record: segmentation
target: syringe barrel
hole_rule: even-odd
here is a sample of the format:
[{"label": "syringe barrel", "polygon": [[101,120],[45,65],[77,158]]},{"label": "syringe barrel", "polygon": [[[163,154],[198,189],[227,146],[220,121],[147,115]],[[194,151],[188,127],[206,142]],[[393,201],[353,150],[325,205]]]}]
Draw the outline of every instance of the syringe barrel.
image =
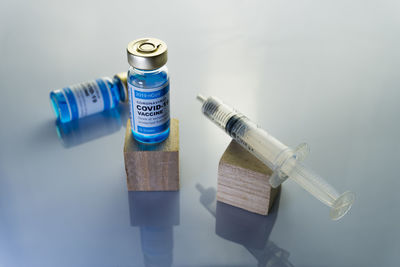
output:
[{"label": "syringe barrel", "polygon": [[234,139],[274,171],[274,175],[270,179],[271,186],[276,187],[289,177],[292,179],[322,202],[331,207],[330,215],[332,219],[337,220],[344,216],[351,206],[355,197],[354,193],[348,191],[340,195],[335,189],[320,177],[303,166],[300,162],[308,150],[306,144],[300,145],[295,151],[288,147],[259,127],[245,116],[232,108],[226,105],[221,101],[213,97],[205,98],[200,95],[197,98],[203,103],[202,110],[203,114],[225,131]]},{"label": "syringe barrel", "polygon": [[238,142],[244,146],[252,153],[269,167],[274,170],[278,167],[289,157],[293,156],[293,151],[288,147],[275,138],[266,131],[262,129],[257,125],[244,116],[239,120],[229,129],[227,129],[228,133]]},{"label": "syringe barrel", "polygon": [[203,113],[212,121],[222,129],[226,131],[229,135],[253,154],[265,164],[273,170],[285,161],[289,157],[293,156],[293,151],[267,132],[259,127],[253,122],[245,116],[228,106],[218,99],[210,96],[203,104],[202,109]]},{"label": "syringe barrel", "polygon": [[225,131],[225,127],[230,118],[235,115],[239,113],[238,112],[223,103],[218,99],[214,97],[208,97],[206,100],[205,98],[202,107],[202,113],[218,126]]}]

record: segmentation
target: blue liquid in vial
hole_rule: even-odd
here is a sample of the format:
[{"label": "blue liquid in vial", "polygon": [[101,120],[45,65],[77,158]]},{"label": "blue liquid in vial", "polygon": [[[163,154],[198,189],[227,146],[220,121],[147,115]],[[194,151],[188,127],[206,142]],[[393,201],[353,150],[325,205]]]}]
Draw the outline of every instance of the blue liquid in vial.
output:
[{"label": "blue liquid in vial", "polygon": [[78,84],[61,89],[55,90],[50,93],[50,99],[53,110],[57,118],[63,123],[69,122],[73,120],[111,109],[117,106],[120,100],[127,96],[125,96],[123,84],[120,80],[115,78],[112,80],[108,78],[95,79],[97,80]]},{"label": "blue liquid in vial", "polygon": [[[141,70],[130,67],[128,74],[128,83],[130,100],[131,118],[131,125],[132,133],[135,139],[140,142],[149,144],[162,142],[164,140],[169,136],[170,130],[169,103],[169,79],[167,67],[165,66],[154,70]],[[153,92],[157,92],[163,94],[165,99],[167,99],[166,103],[162,104],[164,107],[162,108],[165,118],[160,120],[164,123],[155,127],[143,127],[139,126],[135,127],[135,121],[134,117],[137,111],[134,102],[135,94],[134,90],[139,90],[146,95],[146,91]],[[147,135],[144,131],[148,131]],[[162,98],[154,98],[156,99],[161,99]],[[157,90],[158,87],[161,90]],[[141,130],[143,128],[147,129]]]}]

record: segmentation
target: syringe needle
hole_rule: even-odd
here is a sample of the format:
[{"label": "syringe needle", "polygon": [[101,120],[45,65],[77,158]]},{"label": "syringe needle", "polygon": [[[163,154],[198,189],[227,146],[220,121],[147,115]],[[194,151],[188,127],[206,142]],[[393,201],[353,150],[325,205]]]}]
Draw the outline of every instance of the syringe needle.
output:
[{"label": "syringe needle", "polygon": [[199,94],[198,94],[196,98],[202,103],[203,103],[207,100],[206,99],[203,95]]},{"label": "syringe needle", "polygon": [[270,179],[271,186],[276,187],[288,178],[291,178],[306,190],[322,202],[331,207],[330,215],[332,219],[337,220],[344,216],[350,208],[355,198],[355,194],[351,192],[346,192],[341,195],[330,185],[319,176],[310,171],[300,163],[304,158],[308,152],[308,146],[304,143],[294,150],[283,144],[264,130],[260,128],[246,117],[214,97],[205,98],[202,94],[196,97],[203,103],[202,108],[204,115],[225,131],[241,145],[274,171],[273,175]]}]

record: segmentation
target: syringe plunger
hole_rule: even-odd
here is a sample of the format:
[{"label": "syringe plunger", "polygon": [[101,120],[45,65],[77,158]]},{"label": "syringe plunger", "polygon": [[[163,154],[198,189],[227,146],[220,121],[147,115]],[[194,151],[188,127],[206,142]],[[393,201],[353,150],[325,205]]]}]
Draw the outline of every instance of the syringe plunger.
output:
[{"label": "syringe plunger", "polygon": [[275,172],[270,179],[271,186],[276,187],[288,178],[291,178],[306,190],[322,202],[331,207],[330,215],[332,219],[337,220],[344,216],[350,208],[355,198],[354,192],[346,192],[341,195],[330,185],[317,175],[313,173],[301,164],[301,162],[309,152],[308,144],[301,144],[294,150],[288,147],[259,127],[242,114],[228,106],[216,98],[212,97],[206,98],[198,94],[197,99],[203,103],[202,108],[204,115],[225,131],[241,145]]}]

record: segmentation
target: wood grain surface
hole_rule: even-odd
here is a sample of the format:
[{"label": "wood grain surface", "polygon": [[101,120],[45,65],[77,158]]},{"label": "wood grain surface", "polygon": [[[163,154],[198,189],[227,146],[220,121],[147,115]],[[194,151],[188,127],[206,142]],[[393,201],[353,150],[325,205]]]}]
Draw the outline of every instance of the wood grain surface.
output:
[{"label": "wood grain surface", "polygon": [[272,205],[273,201],[279,190],[271,187],[269,183],[269,179],[272,174],[272,170],[250,153],[238,144],[236,141],[232,140],[220,160],[218,170],[218,181],[217,200],[258,214],[266,215]]},{"label": "wood grain surface", "polygon": [[153,145],[143,144],[137,141],[133,138],[130,126],[130,119],[127,123],[124,150],[125,167],[127,176],[127,185],[129,191],[174,191],[179,190],[179,121],[175,119],[171,119],[170,134],[165,141]]}]

